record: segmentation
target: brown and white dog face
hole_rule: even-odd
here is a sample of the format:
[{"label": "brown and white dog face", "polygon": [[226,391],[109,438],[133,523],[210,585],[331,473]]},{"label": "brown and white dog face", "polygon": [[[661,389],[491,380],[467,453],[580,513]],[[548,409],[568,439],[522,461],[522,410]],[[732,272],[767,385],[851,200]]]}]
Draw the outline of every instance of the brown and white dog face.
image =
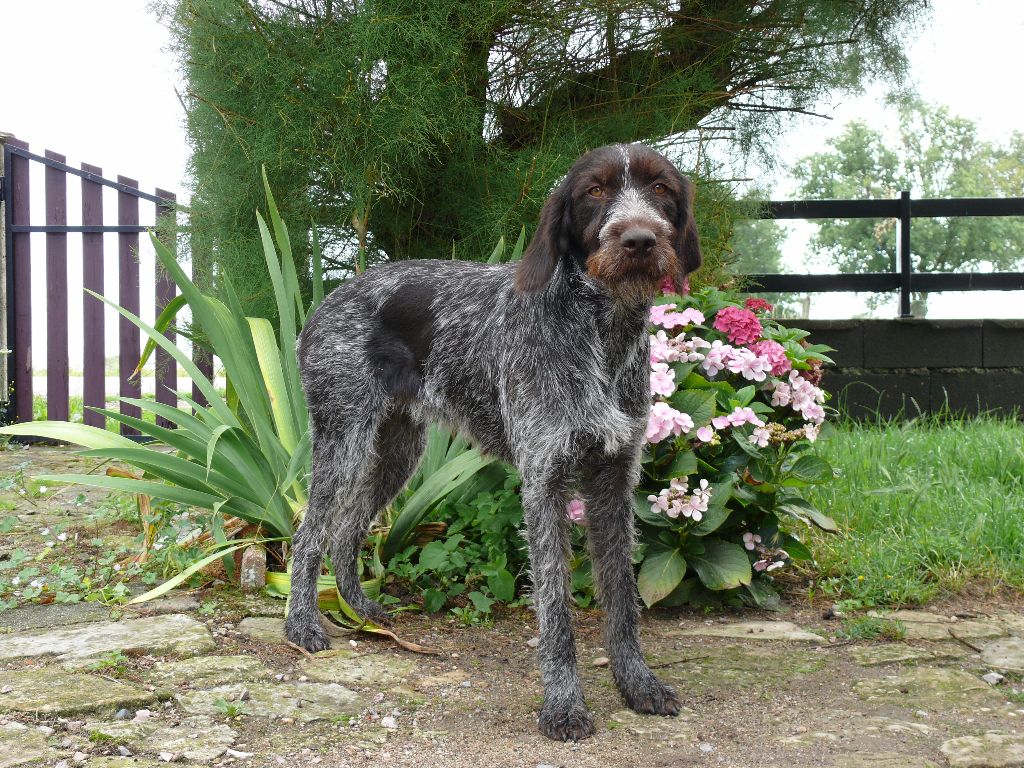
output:
[{"label": "brown and white dog face", "polygon": [[652,297],[664,279],[669,277],[679,291],[687,274],[696,270],[701,262],[699,239],[692,214],[693,185],[662,155],[642,145],[604,146],[581,157],[546,202],[538,230],[525,253],[517,275],[517,288],[522,291],[538,290],[546,284],[559,260],[568,258],[589,275],[603,283],[614,297],[631,300]]}]

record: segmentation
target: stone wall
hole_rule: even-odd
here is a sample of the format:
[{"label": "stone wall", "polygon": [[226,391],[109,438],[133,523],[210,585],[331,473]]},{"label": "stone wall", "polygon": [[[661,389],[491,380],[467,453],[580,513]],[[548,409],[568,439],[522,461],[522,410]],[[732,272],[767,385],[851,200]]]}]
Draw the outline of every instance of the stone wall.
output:
[{"label": "stone wall", "polygon": [[784,324],[809,331],[814,342],[827,344],[838,350],[830,355],[837,365],[828,369],[823,384],[834,396],[831,404],[855,418],[873,417],[876,412],[884,417],[936,412],[944,408],[963,413],[1024,411],[1024,320],[948,320],[904,319],[900,320],[791,320]]}]

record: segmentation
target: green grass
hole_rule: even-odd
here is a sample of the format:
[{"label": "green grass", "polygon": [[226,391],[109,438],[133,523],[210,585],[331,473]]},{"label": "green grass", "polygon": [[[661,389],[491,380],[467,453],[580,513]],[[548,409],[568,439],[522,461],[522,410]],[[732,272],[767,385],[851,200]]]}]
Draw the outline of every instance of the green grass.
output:
[{"label": "green grass", "polygon": [[921,604],[943,593],[959,591],[970,581],[1024,588],[1024,424],[1014,420],[984,417],[969,420],[931,419],[863,425],[840,424],[829,439],[819,442],[821,454],[840,470],[841,478],[812,492],[813,500],[845,529],[843,537],[815,535],[814,550],[818,563],[815,590],[830,596],[862,601],[866,604]]}]

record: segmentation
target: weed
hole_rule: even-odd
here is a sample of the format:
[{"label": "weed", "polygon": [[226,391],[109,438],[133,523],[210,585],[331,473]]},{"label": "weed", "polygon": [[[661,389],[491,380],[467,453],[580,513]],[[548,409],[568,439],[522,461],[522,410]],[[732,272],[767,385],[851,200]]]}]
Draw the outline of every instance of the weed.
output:
[{"label": "weed", "polygon": [[123,654],[122,650],[116,650],[106,653],[87,667],[91,670],[104,673],[115,676],[123,674],[128,668],[129,658]]},{"label": "weed", "polygon": [[903,640],[906,636],[906,628],[902,621],[892,620],[869,616],[860,616],[845,620],[837,633],[840,638],[853,641],[862,640],[883,640],[892,641]]},{"label": "weed", "polygon": [[221,697],[214,699],[213,705],[220,713],[226,717],[231,718],[249,714],[244,701],[228,701]]}]

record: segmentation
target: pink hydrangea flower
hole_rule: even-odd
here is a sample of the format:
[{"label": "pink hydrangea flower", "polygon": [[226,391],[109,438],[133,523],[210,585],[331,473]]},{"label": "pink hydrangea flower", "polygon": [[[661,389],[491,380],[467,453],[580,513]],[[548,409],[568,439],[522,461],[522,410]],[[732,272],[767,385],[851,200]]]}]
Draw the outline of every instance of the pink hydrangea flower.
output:
[{"label": "pink hydrangea flower", "polygon": [[695,434],[698,440],[705,443],[709,443],[713,440],[715,433],[713,427],[710,425],[706,425],[696,430]]},{"label": "pink hydrangea flower", "polygon": [[727,366],[731,373],[742,375],[747,381],[764,381],[771,369],[771,365],[767,358],[761,357],[747,349],[739,348],[733,348],[731,357],[727,362]]},{"label": "pink hydrangea flower", "polygon": [[761,543],[762,539],[760,535],[749,532],[744,533],[742,538],[744,547],[749,551],[753,551],[757,545]]},{"label": "pink hydrangea flower", "polygon": [[756,297],[750,297],[745,300],[744,304],[745,308],[755,312],[763,311],[764,312],[772,312],[773,307],[769,302],[762,298]]},{"label": "pink hydrangea flower", "polygon": [[664,304],[651,307],[649,318],[651,324],[668,329],[691,324],[702,324],[705,319],[702,313],[693,308],[688,308],[679,312],[675,304]]},{"label": "pink hydrangea flower", "polygon": [[690,416],[675,409],[663,401],[658,401],[651,406],[646,433],[646,440],[651,443],[657,443],[665,439],[671,434],[678,435],[687,433],[694,428],[694,422]]},{"label": "pink hydrangea flower", "polygon": [[773,340],[762,340],[750,345],[749,350],[760,357],[765,358],[770,365],[770,371],[773,375],[778,376],[784,375],[792,369],[792,365],[785,353],[785,348],[779,343]]},{"label": "pink hydrangea flower", "polygon": [[745,424],[749,423],[759,427],[763,427],[764,423],[750,407],[736,407],[730,414],[718,416],[712,419],[712,424],[715,429],[723,429],[729,427],[739,427]]},{"label": "pink hydrangea flower", "polygon": [[675,372],[665,363],[651,363],[650,386],[652,394],[665,396],[669,396],[673,394],[675,390]]},{"label": "pink hydrangea flower", "polygon": [[675,478],[670,481],[670,487],[663,489],[656,495],[650,495],[646,498],[651,504],[651,511],[657,513],[662,513],[673,519],[682,517],[699,522],[707,510],[712,492],[707,479],[701,479],[691,494],[685,478]]},{"label": "pink hydrangea flower", "polygon": [[767,447],[769,443],[770,433],[768,429],[764,427],[755,427],[751,435],[748,436],[748,441],[752,444],[760,448]]},{"label": "pink hydrangea flower", "polygon": [[704,354],[704,359],[701,364],[708,375],[712,377],[726,368],[733,354],[733,347],[723,344],[720,340],[716,340],[706,350]]},{"label": "pink hydrangea flower", "polygon": [[586,525],[585,504],[582,498],[576,496],[568,503],[566,509],[569,519],[573,522],[579,525]]},{"label": "pink hydrangea flower", "polygon": [[731,344],[746,345],[759,339],[764,332],[758,317],[750,310],[732,306],[727,306],[720,310],[716,315],[713,327],[726,334]]}]

